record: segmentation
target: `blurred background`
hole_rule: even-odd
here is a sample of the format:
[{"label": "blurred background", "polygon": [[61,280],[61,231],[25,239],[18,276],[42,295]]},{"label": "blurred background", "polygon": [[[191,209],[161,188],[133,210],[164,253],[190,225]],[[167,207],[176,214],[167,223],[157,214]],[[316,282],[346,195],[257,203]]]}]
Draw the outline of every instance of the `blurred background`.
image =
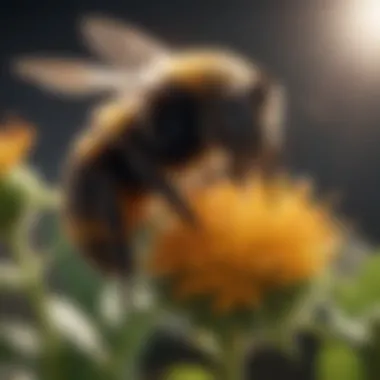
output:
[{"label": "blurred background", "polygon": [[[87,54],[76,32],[76,26],[81,15],[100,12],[141,26],[175,46],[200,45],[218,45],[230,47],[261,63],[283,82],[288,92],[289,104],[286,132],[287,146],[286,161],[293,172],[311,174],[324,192],[337,191],[343,199],[339,210],[355,223],[358,229],[366,239],[375,243],[380,242],[380,175],[378,169],[380,162],[380,5],[379,0],[218,0],[102,0],[28,1],[15,0],[3,2],[0,18],[0,113],[14,109],[39,127],[39,142],[31,161],[52,181],[59,179],[60,167],[68,145],[85,120],[87,108],[92,102],[63,100],[52,97],[11,77],[9,73],[9,64],[12,57],[36,52],[83,57]],[[277,378],[312,379],[311,361],[315,347],[307,337],[302,339],[304,360],[302,366],[296,366],[275,354],[264,352],[252,363],[265,379]],[[162,366],[181,357],[191,361],[201,360],[198,354],[182,345],[180,339],[157,335],[148,351],[145,365],[147,373],[153,373]]]}]

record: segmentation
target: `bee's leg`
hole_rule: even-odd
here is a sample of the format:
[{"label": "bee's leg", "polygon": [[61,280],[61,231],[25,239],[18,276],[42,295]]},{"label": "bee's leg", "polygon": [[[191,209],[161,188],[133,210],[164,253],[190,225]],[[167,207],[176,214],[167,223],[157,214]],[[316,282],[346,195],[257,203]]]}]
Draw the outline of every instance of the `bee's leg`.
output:
[{"label": "bee's leg", "polygon": [[264,178],[269,180],[273,178],[278,172],[281,168],[283,152],[279,148],[272,147],[266,148],[262,155],[261,162],[261,170]]},{"label": "bee's leg", "polygon": [[159,169],[152,159],[136,149],[130,149],[128,153],[130,157],[128,157],[134,168],[139,174],[141,180],[150,188],[155,190],[164,196],[169,203],[184,220],[194,226],[198,225],[196,217],[193,211],[186,200],[181,195]]}]

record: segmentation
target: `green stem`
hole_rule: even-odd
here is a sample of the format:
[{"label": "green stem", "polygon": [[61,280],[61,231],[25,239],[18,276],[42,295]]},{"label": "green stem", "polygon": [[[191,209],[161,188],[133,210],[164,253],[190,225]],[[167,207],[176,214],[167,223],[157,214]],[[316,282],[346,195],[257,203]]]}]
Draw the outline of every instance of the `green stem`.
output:
[{"label": "green stem", "polygon": [[[142,349],[146,341],[154,326],[154,322],[156,319],[155,313],[152,311],[147,313],[143,312],[142,313],[136,312],[129,315],[127,320],[120,331],[122,335],[120,341],[115,345],[114,350],[109,361],[106,366],[106,372],[111,380],[132,379],[138,380],[139,376],[139,369],[140,365],[139,361]],[[128,326],[134,326],[133,330]]]},{"label": "green stem", "polygon": [[223,380],[243,380],[246,378],[245,365],[246,348],[244,338],[239,331],[234,331],[236,332],[225,333],[221,340],[220,373],[218,379]]},{"label": "green stem", "polygon": [[28,235],[32,213],[28,213],[20,225],[13,231],[10,242],[12,254],[15,260],[20,267],[25,276],[25,288],[26,294],[34,311],[42,332],[43,340],[41,369],[42,371],[42,378],[48,380],[56,380],[60,378],[59,367],[57,361],[58,360],[59,340],[53,325],[52,325],[49,314],[49,310],[46,296],[47,292],[45,285],[42,269],[37,255],[33,252],[29,245]]}]

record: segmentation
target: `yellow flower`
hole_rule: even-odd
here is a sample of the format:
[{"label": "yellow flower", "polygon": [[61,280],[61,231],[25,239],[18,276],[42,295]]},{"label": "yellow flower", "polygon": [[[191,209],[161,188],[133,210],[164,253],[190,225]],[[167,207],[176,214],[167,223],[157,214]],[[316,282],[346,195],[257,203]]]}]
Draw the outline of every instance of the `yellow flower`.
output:
[{"label": "yellow flower", "polygon": [[15,166],[21,162],[29,153],[34,143],[35,138],[35,134],[34,130],[29,123],[17,117],[11,117],[0,125],[0,176],[4,175]]},{"label": "yellow flower", "polygon": [[279,177],[271,183],[265,183],[260,176],[254,176],[246,188],[237,188],[226,181],[198,191],[189,198],[200,219],[201,228],[194,229],[186,225],[174,216],[171,223],[157,235],[148,264],[149,271],[157,280],[170,280],[170,298],[179,301],[189,301],[200,296],[210,298],[212,310],[220,314],[254,308],[271,292],[309,280],[323,272],[333,258],[339,241],[340,233],[338,226],[324,205],[313,200],[310,185],[306,182],[293,182],[285,177]]},{"label": "yellow flower", "polygon": [[25,208],[32,190],[32,185],[31,176],[28,171],[22,169],[22,164],[30,150],[34,142],[35,136],[35,131],[28,122],[13,116],[9,118],[0,124],[0,236],[8,233],[16,224],[19,220]]}]

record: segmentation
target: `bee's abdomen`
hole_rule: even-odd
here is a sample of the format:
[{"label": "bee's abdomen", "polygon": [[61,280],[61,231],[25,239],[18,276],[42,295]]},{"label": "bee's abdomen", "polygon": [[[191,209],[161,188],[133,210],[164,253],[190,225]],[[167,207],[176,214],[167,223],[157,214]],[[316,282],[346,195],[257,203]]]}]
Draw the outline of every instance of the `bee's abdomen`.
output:
[{"label": "bee's abdomen", "polygon": [[127,184],[123,182],[104,166],[104,157],[95,161],[73,167],[67,175],[65,190],[65,199],[63,213],[64,223],[70,239],[77,250],[104,272],[120,273],[133,271],[133,256],[131,250],[131,236],[133,230],[141,218],[141,214],[138,213],[137,208],[132,206],[143,202],[142,198],[138,199],[129,194]]}]

